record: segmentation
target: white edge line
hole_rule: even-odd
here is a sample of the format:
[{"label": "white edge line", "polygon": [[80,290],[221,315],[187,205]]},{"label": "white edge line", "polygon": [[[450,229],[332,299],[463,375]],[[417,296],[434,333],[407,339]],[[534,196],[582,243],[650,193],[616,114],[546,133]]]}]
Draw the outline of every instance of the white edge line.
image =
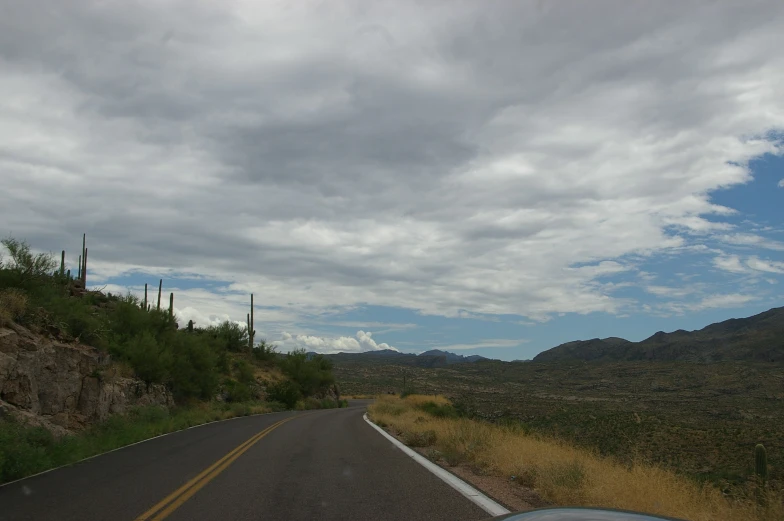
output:
[{"label": "white edge line", "polygon": [[373,423],[365,413],[363,417],[366,422],[380,433],[407,455],[460,493],[465,497],[477,505],[490,515],[497,516],[510,513],[510,511],[461,479],[434,463],[408,447],[374,423]]},{"label": "white edge line", "polygon": [[230,418],[215,421],[211,421],[181,429],[172,431],[148,438],[87,457],[79,460],[33,474],[13,481],[0,484],[0,488],[4,487],[63,468],[68,467],[117,451],[170,435],[196,428],[239,419],[272,414],[278,414],[282,412],[294,412],[292,411],[274,411],[276,412],[260,413],[242,416],[237,416]]}]

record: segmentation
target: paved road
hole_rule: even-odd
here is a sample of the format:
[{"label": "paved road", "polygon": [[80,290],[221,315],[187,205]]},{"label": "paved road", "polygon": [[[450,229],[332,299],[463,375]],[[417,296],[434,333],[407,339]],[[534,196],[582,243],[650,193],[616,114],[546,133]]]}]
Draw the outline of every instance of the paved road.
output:
[{"label": "paved road", "polygon": [[84,521],[97,520],[122,521],[213,521],[217,520],[326,521],[471,521],[489,518],[487,514],[401,452],[363,421],[365,403],[355,401],[349,409],[277,413],[219,422],[164,436],[67,467],[0,487],[0,521],[31,520]]}]

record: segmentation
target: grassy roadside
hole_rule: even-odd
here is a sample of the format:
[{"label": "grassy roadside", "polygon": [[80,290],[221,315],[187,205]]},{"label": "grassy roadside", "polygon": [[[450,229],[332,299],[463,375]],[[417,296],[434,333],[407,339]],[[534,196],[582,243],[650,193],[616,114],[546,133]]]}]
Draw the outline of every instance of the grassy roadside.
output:
[{"label": "grassy roadside", "polygon": [[555,440],[526,433],[518,426],[500,426],[461,417],[446,399],[441,397],[414,395],[403,398],[388,395],[379,397],[369,408],[369,416],[376,423],[398,435],[407,445],[428,448],[427,453],[431,458],[452,465],[467,463],[503,479],[514,477],[515,482],[533,489],[548,502],[559,505],[594,506],[633,510],[697,521],[779,521],[784,519],[784,508],[781,494],[749,486],[747,497],[728,499],[716,488],[706,484],[702,485],[662,468],[642,462],[626,465]]},{"label": "grassy roadside", "polygon": [[73,435],[57,438],[44,428],[27,426],[14,421],[0,421],[0,483],[12,481],[49,469],[76,462],[80,460],[140,441],[193,426],[236,417],[283,410],[279,404],[262,402],[230,403],[211,402],[170,409],[154,406],[141,407],[130,410],[128,414],[112,416],[106,421]]}]

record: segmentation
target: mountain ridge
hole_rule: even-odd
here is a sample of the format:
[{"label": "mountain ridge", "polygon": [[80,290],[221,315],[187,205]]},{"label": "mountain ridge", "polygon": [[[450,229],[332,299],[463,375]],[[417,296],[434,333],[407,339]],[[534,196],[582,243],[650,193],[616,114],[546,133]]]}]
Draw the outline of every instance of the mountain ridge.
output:
[{"label": "mountain ridge", "polygon": [[632,342],[618,337],[598,338],[568,342],[544,351],[533,358],[534,362],[547,362],[572,360],[593,361],[638,361],[647,360],[670,361],[713,362],[733,360],[784,361],[784,307],[779,307],[745,318],[734,318],[711,324],[699,330],[687,331],[681,329],[668,333],[659,331],[639,342]]}]

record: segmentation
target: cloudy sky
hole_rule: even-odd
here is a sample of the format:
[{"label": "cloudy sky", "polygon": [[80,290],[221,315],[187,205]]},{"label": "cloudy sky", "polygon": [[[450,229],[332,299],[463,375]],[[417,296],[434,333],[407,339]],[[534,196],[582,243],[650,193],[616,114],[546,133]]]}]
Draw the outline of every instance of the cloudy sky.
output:
[{"label": "cloudy sky", "polygon": [[27,240],[35,249],[66,252],[75,266],[83,231],[88,235],[91,286],[137,293],[145,282],[173,291],[178,318],[201,325],[227,318],[244,321],[250,292],[255,293],[257,331],[286,350],[298,346],[325,352],[393,348],[411,352],[441,348],[508,359],[524,359],[564,341],[615,335],[639,341],[658,330],[690,329],[783,305],[784,259],[784,1],[419,2],[153,1],[0,0],[0,233]]}]

